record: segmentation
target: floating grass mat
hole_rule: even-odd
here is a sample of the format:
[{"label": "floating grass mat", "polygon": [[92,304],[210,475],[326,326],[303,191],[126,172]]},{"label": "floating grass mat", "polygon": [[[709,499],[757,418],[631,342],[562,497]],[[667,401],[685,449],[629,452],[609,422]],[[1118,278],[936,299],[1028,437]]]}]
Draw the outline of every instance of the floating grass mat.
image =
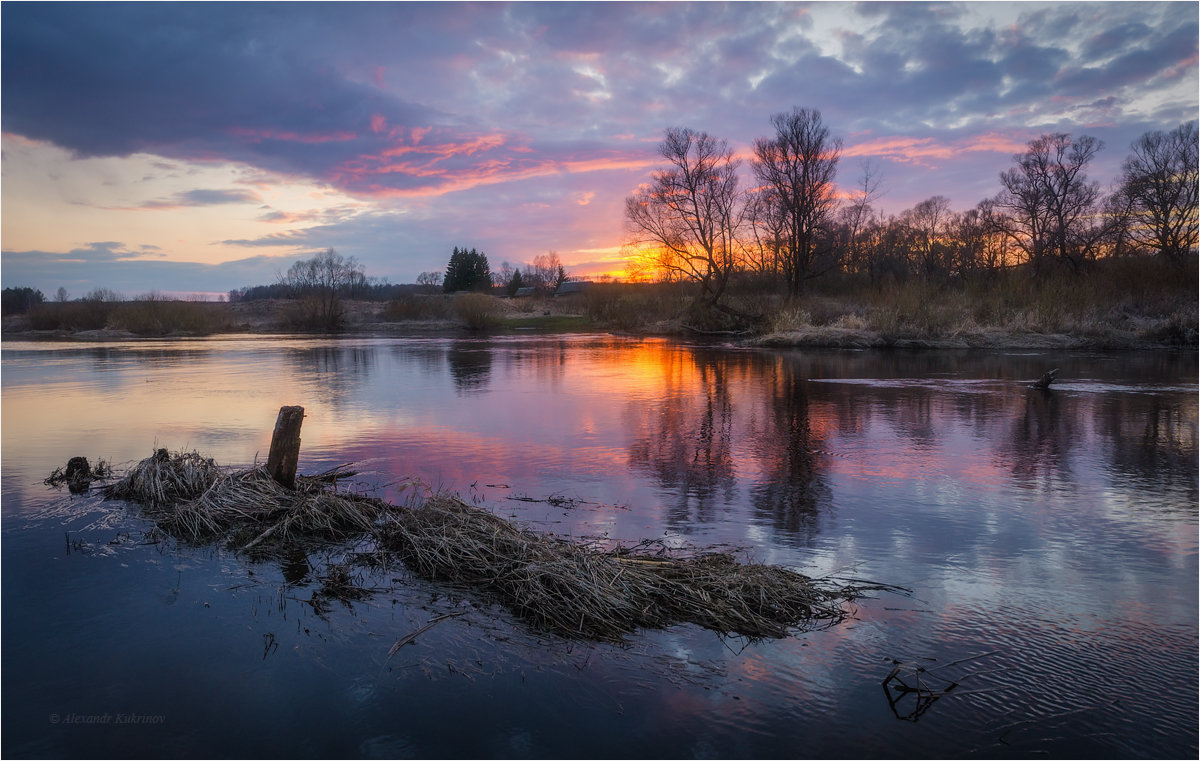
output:
[{"label": "floating grass mat", "polygon": [[836,623],[845,617],[844,603],[861,595],[866,588],[822,583],[801,574],[775,566],[739,563],[732,555],[712,552],[677,557],[663,551],[654,555],[619,549],[604,552],[590,545],[526,531],[486,511],[445,495],[391,516],[381,532],[381,548],[396,553],[411,569],[426,577],[470,586],[497,600],[539,628],[574,637],[615,641],[639,628],[662,628],[678,623],[694,623],[714,631],[756,638],[784,638],[792,628],[818,628]]},{"label": "floating grass mat", "polygon": [[168,533],[186,541],[201,542],[227,537],[243,550],[267,543],[277,545],[312,540],[338,541],[374,531],[378,517],[391,506],[377,499],[334,491],[337,479],[351,476],[354,472],[338,468],[318,476],[298,478],[295,490],[282,487],[261,467],[229,472],[195,452],[171,453],[161,448],[151,457],[142,460],[117,482],[105,488],[105,497],[141,503],[149,517]]},{"label": "floating grass mat", "polygon": [[864,582],[845,583],[816,579],[776,566],[740,562],[731,554],[710,552],[688,553],[648,547],[603,549],[594,544],[532,532],[449,495],[436,495],[405,509],[378,499],[337,491],[337,480],[353,473],[339,468],[316,477],[298,477],[295,490],[278,485],[263,468],[229,472],[195,453],[173,453],[159,450],[106,489],[106,496],[140,503],[163,530],[188,541],[213,541],[226,537],[236,549],[305,547],[304,542],[371,537],[375,549],[362,560],[383,565],[398,559],[420,577],[461,586],[502,605],[537,628],[569,637],[615,642],[640,628],[664,628],[680,623],[692,623],[717,632],[754,638],[781,638],[796,630],[812,630],[837,624],[847,616],[846,604],[870,590],[896,589]]}]

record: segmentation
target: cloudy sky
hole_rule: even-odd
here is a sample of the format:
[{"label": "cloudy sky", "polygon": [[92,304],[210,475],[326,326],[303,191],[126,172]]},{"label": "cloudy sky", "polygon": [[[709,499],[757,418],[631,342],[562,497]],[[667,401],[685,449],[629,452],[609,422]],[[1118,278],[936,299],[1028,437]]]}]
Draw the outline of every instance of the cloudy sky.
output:
[{"label": "cloudy sky", "polygon": [[667,126],[685,126],[727,139],[740,154],[769,130],[769,116],[796,106],[816,108],[844,146],[838,182],[850,189],[869,160],[883,179],[882,209],[893,214],[940,193],[962,210],[998,192],[998,175],[1030,138],[1049,131],[1094,134],[1106,143],[1090,174],[1107,186],[1136,136],[1198,117],[1197,3],[376,3],[131,3],[5,3],[1,8],[2,278],[4,287],[30,285],[50,294],[62,285],[75,297],[101,286],[133,296],[148,291],[218,291],[271,281],[292,262],[329,246],[364,263],[370,275],[411,283],[422,270],[443,270],[454,245],[479,248],[497,265],[556,251],[573,274],[621,273],[622,202],[659,164],[655,148]]}]

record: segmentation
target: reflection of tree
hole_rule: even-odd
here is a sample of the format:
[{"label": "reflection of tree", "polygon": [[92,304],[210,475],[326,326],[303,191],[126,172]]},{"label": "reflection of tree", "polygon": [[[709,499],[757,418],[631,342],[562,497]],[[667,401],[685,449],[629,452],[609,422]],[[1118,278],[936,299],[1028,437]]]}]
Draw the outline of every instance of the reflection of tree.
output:
[{"label": "reflection of tree", "polygon": [[459,393],[476,393],[485,391],[490,378],[493,359],[493,352],[487,345],[471,342],[453,344],[446,352],[448,366],[456,388]]},{"label": "reflection of tree", "polygon": [[996,445],[1001,459],[1008,463],[1018,484],[1031,487],[1039,484],[1048,490],[1057,484],[1074,482],[1067,457],[1075,439],[1076,417],[1070,414],[1063,414],[1062,403],[1056,392],[1029,389],[1026,394],[1022,414],[1013,422],[1010,437]]},{"label": "reflection of tree", "polygon": [[662,402],[636,410],[644,413],[641,420],[632,420],[633,435],[628,449],[630,465],[649,471],[663,486],[678,492],[678,503],[668,508],[667,524],[686,533],[692,521],[707,522],[714,520],[713,505],[719,495],[728,503],[733,499],[736,477],[732,453],[733,406],[727,380],[727,368],[723,357],[708,358],[673,352],[664,357]]},{"label": "reflection of tree", "polygon": [[1123,478],[1135,481],[1141,490],[1177,497],[1171,501],[1193,511],[1197,502],[1198,455],[1196,397],[1123,394],[1107,400],[1098,416],[1100,434],[1108,440],[1112,450],[1110,471]]},{"label": "reflection of tree", "polygon": [[539,386],[551,390],[557,390],[565,376],[571,349],[570,344],[562,339],[555,341],[545,339],[529,344],[517,344],[507,348],[503,355],[504,367],[506,372],[525,378],[531,376]]},{"label": "reflection of tree", "polygon": [[819,514],[831,504],[832,493],[822,474],[821,451],[824,444],[824,434],[814,431],[811,405],[805,380],[793,363],[779,362],[773,377],[764,372],[763,380],[767,386],[765,404],[766,414],[762,416],[761,429],[753,433],[755,451],[764,472],[750,491],[756,512],[770,520],[777,530],[810,538],[817,532]]},{"label": "reflection of tree", "polygon": [[367,379],[375,364],[375,348],[351,347],[325,344],[310,347],[290,353],[289,358],[299,371],[297,375],[314,388],[319,401],[331,405],[336,405],[342,402]]}]

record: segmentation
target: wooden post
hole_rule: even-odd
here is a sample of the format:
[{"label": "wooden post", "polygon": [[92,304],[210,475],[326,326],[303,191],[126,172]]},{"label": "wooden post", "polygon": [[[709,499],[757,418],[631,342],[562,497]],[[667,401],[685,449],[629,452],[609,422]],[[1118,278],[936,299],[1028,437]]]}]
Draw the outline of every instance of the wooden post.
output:
[{"label": "wooden post", "polygon": [[301,441],[300,432],[305,409],[300,406],[285,406],[280,408],[273,434],[267,464],[268,472],[276,482],[287,488],[294,488]]}]

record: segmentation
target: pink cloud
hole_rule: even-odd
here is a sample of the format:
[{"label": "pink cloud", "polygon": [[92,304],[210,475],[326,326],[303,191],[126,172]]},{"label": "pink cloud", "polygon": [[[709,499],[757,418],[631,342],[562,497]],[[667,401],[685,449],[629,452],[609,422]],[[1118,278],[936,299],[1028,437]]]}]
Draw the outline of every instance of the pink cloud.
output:
[{"label": "pink cloud", "polygon": [[993,132],[964,138],[951,142],[940,142],[933,138],[917,138],[901,136],[882,137],[852,145],[844,149],[842,156],[855,156],[878,157],[901,163],[909,163],[922,166],[932,166],[939,160],[944,161],[966,152],[986,152],[1009,153],[1020,152],[1025,149],[1025,142],[1011,136]]}]

